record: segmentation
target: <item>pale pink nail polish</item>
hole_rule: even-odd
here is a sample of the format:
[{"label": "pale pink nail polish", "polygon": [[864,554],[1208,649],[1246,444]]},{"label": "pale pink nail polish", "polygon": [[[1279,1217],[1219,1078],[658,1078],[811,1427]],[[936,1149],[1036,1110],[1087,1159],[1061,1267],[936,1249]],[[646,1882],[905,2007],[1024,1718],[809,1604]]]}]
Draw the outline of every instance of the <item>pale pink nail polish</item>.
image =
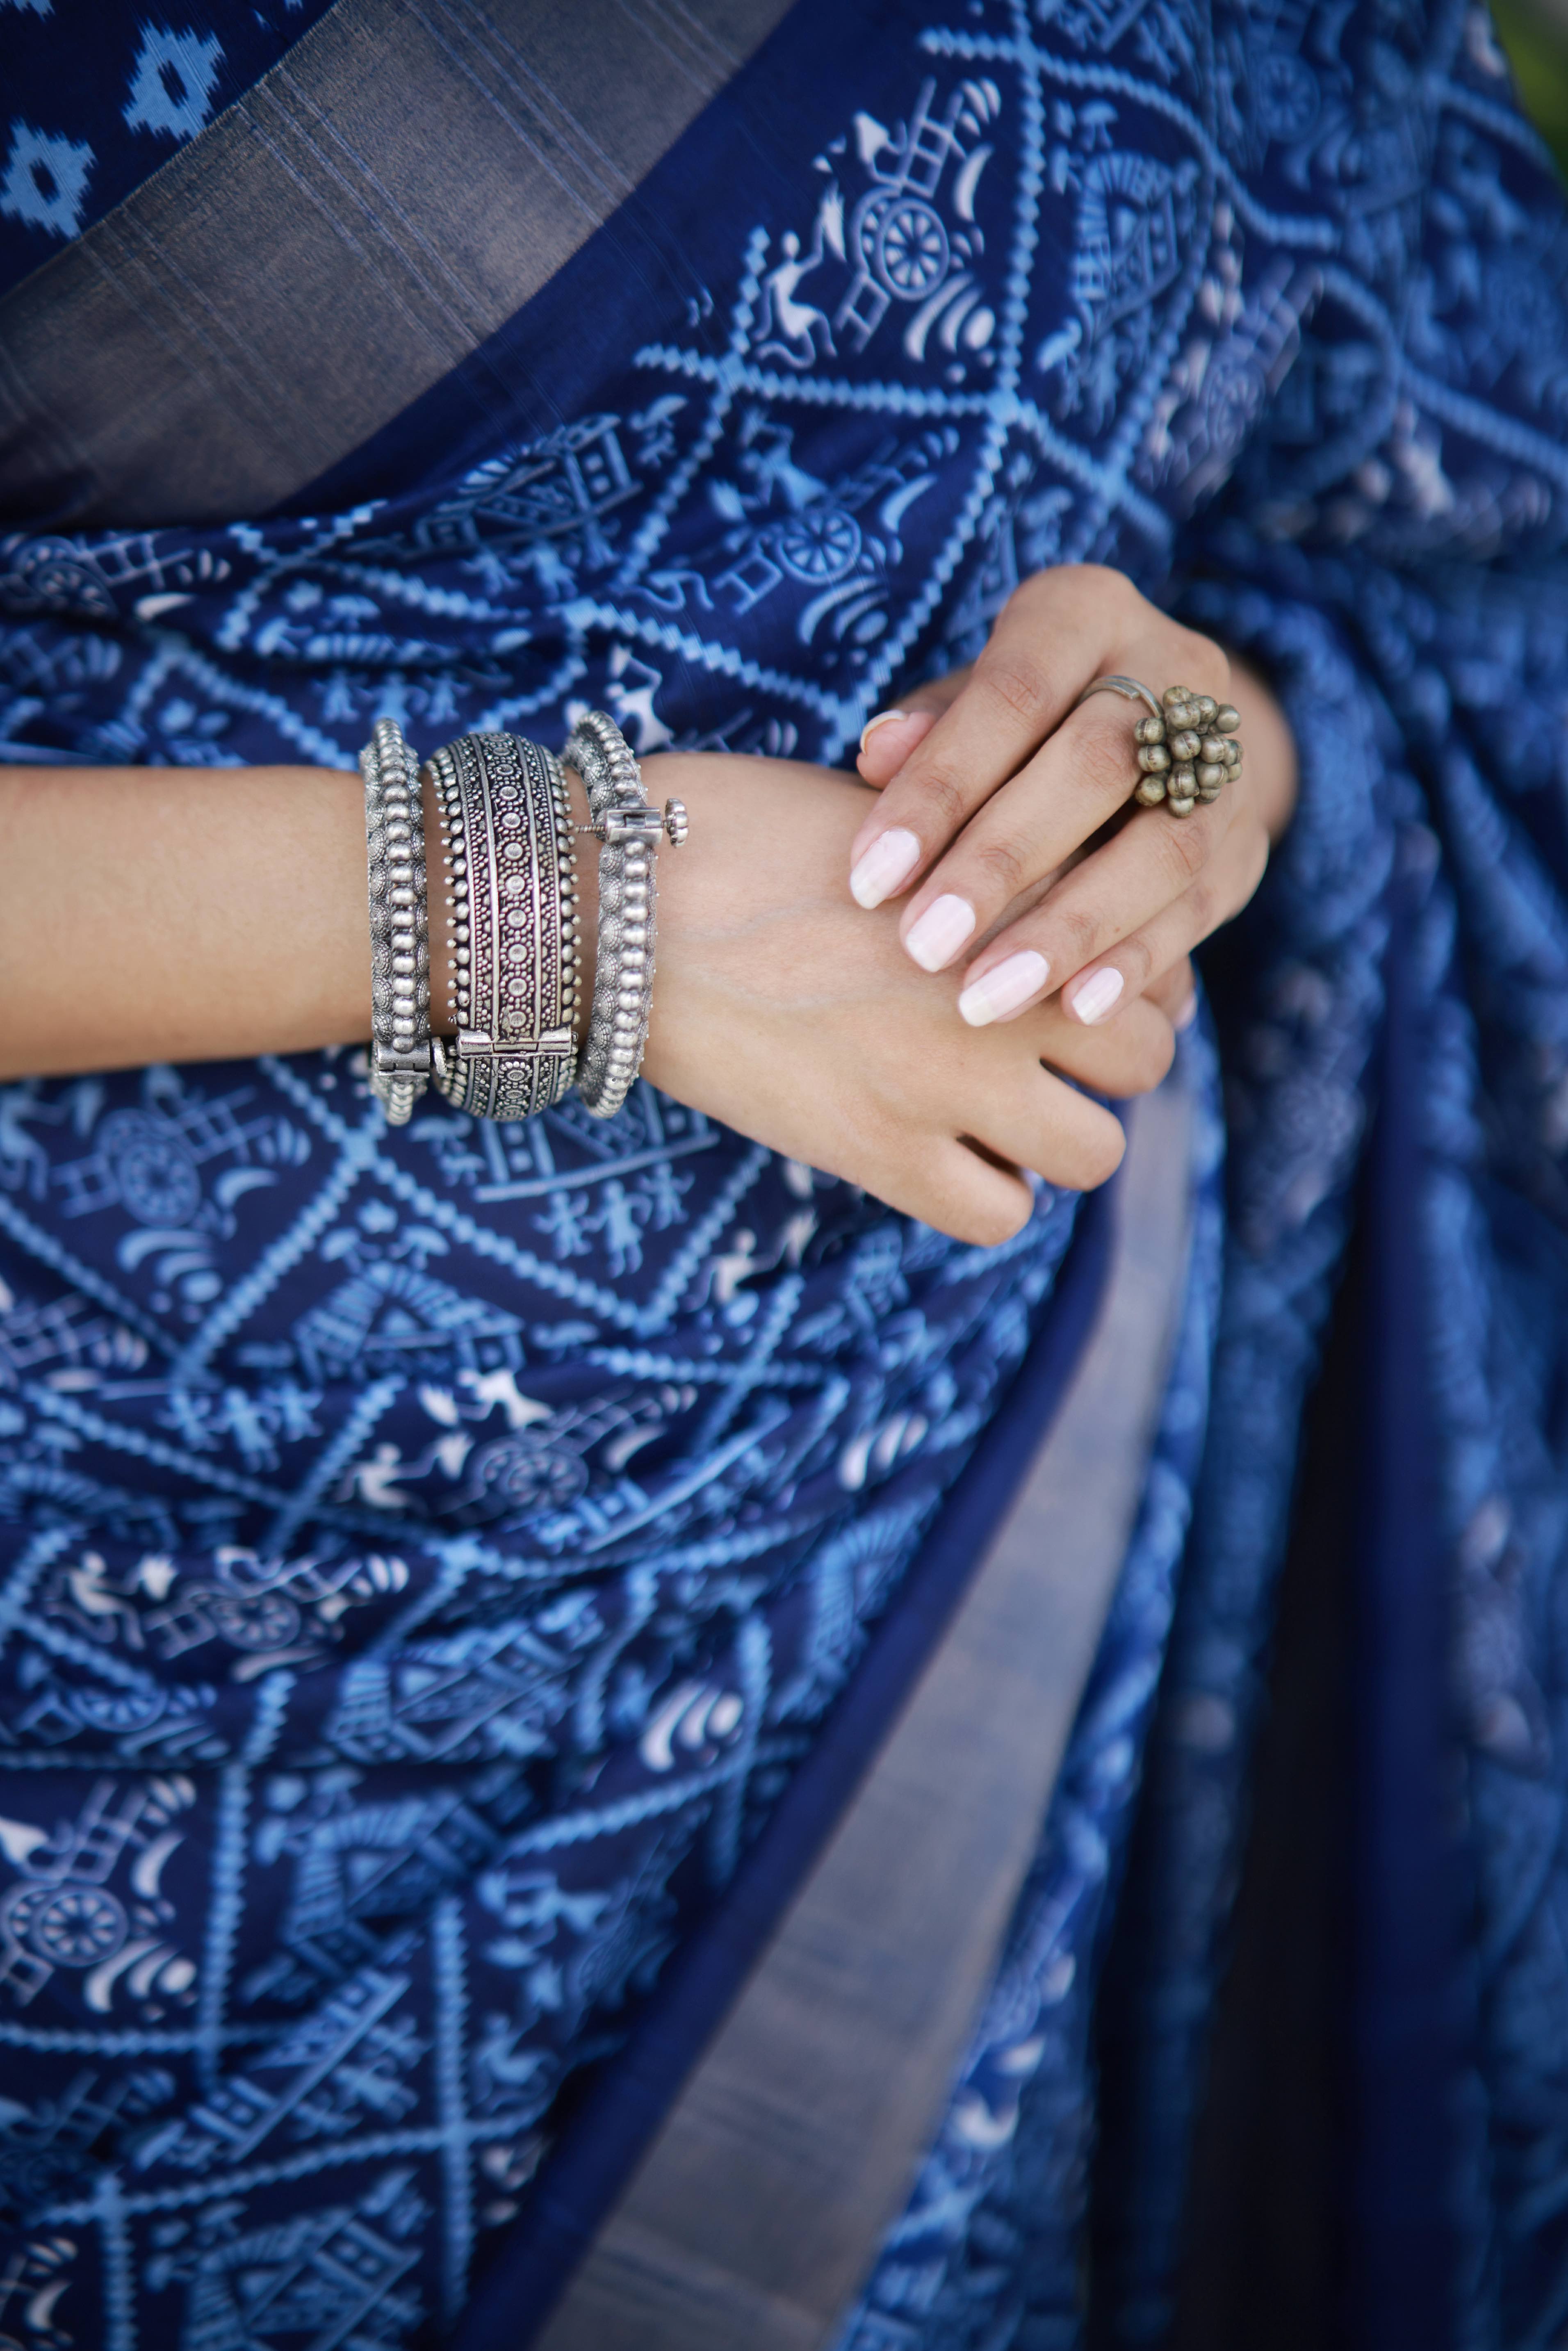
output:
[{"label": "pale pink nail polish", "polygon": [[1044,986],[1050,968],[1047,959],[1035,950],[1021,950],[992,967],[959,995],[957,1008],[961,1016],[968,1024],[978,1028],[1007,1016],[1023,1005]]},{"label": "pale pink nail polish", "polygon": [[1174,1017],[1173,1025],[1176,1031],[1180,1032],[1191,1026],[1197,1015],[1197,998],[1195,990]]},{"label": "pale pink nail polish", "polygon": [[912,925],[904,941],[908,953],[925,969],[933,973],[943,968],[974,932],[977,915],[968,902],[955,894],[944,894],[933,902]]},{"label": "pale pink nail polish", "polygon": [[859,747],[863,752],[866,748],[870,738],[875,730],[890,723],[904,720],[912,714],[895,708],[881,712],[870,718],[862,729]]},{"label": "pale pink nail polish", "polygon": [[919,861],[920,848],[918,838],[905,828],[894,827],[877,836],[851,870],[850,893],[862,908],[870,910],[880,904],[906,880]]},{"label": "pale pink nail polish", "polygon": [[1091,1025],[1105,1017],[1112,1009],[1123,993],[1124,983],[1122,974],[1113,967],[1104,967],[1092,974],[1073,989],[1068,999],[1071,1009],[1081,1021]]}]

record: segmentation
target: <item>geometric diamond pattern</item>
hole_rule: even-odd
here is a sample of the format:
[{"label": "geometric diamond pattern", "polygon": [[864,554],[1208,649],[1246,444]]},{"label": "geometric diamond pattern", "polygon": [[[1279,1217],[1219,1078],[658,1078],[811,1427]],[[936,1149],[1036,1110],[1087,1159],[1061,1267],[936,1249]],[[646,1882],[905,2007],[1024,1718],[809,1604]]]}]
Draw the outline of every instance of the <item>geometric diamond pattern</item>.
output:
[{"label": "geometric diamond pattern", "polygon": [[[1019,577],[1056,561],[1109,561],[1272,669],[1303,747],[1305,798],[1221,1023],[1233,1117],[1224,1306],[1199,1280],[1124,1585],[997,1988],[937,2147],[852,2325],[870,2346],[1072,2339],[1091,2104],[1088,2034],[1097,1956],[1168,1636],[1134,1896],[1148,1923],[1126,2016],[1188,2019],[1134,2074],[1105,2173],[1126,2228],[1113,2319],[1129,2342],[1164,2304],[1296,1428],[1371,1104],[1392,868],[1427,876],[1422,971],[1437,1139],[1421,1202],[1451,1348],[1439,1367],[1472,1779],[1498,1942],[1479,2067],[1497,2109],[1495,2179],[1469,2205],[1519,2340],[1556,2306],[1563,2203],[1523,2188],[1562,2168],[1527,2018],[1551,2011],[1558,1878],[1515,1832],[1554,1777],[1555,1655],[1540,1624],[1559,1538],[1554,1374],[1527,1302],[1552,1289],[1568,1127],[1558,716],[1568,703],[1562,219],[1482,22],[1364,6],[1329,19],[1207,0],[930,0],[894,26],[809,0],[490,355],[491,418],[479,443],[448,384],[376,476],[306,517],[0,538],[0,738],[45,758],[349,765],[382,713],[427,745],[471,726],[559,734],[583,706],[609,707],[636,744],[841,759],[870,708],[975,650]],[[547,2156],[560,2084],[623,2038],[673,1950],[710,1913],[845,1679],[1046,1309],[1074,1205],[1049,1193],[1008,1249],[967,1250],[642,1087],[608,1124],[569,1104],[524,1127],[476,1126],[438,1105],[393,1134],[370,1101],[360,1051],[0,1089],[0,2043],[8,2053],[0,2177],[16,2228],[8,2325],[28,2346],[438,2340]],[[1197,1463],[1215,1315],[1213,1437]],[[559,369],[546,412],[528,358]]]}]

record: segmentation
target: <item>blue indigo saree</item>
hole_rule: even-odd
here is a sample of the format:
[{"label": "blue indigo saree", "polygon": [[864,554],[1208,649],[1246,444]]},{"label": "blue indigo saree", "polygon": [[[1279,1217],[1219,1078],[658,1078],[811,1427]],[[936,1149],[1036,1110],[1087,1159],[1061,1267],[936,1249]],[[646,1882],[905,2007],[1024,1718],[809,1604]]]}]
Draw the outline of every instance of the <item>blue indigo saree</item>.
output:
[{"label": "blue indigo saree", "polygon": [[[197,0],[154,20],[129,0],[35,0],[0,14],[0,741],[9,760],[348,766],[382,712],[423,747],[465,728],[559,736],[581,707],[607,707],[636,745],[846,759],[869,713],[973,653],[1021,575],[1061,561],[1108,562],[1269,673],[1301,748],[1301,806],[1258,902],[1214,955],[1213,1012],[1183,1050],[1197,1108],[1197,1225],[1176,1353],[1126,1561],[1049,1814],[946,2119],[842,2327],[843,2351],[1055,2351],[1169,2338],[1197,2114],[1305,1399],[1353,1223],[1375,1265],[1381,1411],[1364,1431],[1365,1652],[1356,1683],[1358,1931],[1347,2207],[1353,2332],[1387,2346],[1544,2347],[1568,2325],[1568,1658],[1563,1649],[1568,1256],[1568,223],[1481,7],[1453,0],[625,0],[540,10],[507,0]],[[929,1531],[1058,1310],[1092,1212],[1049,1188],[1008,1248],[967,1249],[641,1086],[620,1116],[482,1127],[440,1109],[389,1131],[349,1050],[0,1088],[0,2330],[25,2351],[394,2351],[457,2341],[482,2283],[525,2244],[572,2123],[714,1918],[898,1611]]]}]

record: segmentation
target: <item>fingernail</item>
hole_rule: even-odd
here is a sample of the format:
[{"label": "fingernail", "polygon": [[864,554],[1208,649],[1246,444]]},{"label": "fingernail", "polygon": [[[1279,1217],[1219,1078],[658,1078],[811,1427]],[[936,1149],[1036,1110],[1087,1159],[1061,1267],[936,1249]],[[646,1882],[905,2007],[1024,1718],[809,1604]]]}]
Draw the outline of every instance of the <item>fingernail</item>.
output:
[{"label": "fingernail", "polygon": [[868,720],[862,732],[859,747],[862,753],[866,748],[869,739],[876,729],[887,724],[904,719],[912,715],[900,709],[894,708],[877,714]]},{"label": "fingernail", "polygon": [[1081,1021],[1092,1024],[1109,1013],[1123,993],[1124,980],[1122,974],[1114,967],[1105,967],[1095,972],[1073,990],[1068,999],[1071,1009]]},{"label": "fingernail", "polygon": [[906,829],[894,827],[876,837],[851,871],[850,884],[852,894],[862,907],[869,910],[877,906],[907,878],[918,862],[921,845],[916,836]]},{"label": "fingernail", "polygon": [[968,902],[955,894],[944,894],[932,903],[911,927],[904,940],[906,950],[924,969],[934,973],[943,968],[976,929],[976,914]]},{"label": "fingernail", "polygon": [[985,1026],[1015,1011],[1040,989],[1049,974],[1048,959],[1034,950],[1018,951],[990,969],[960,994],[957,1008],[962,1019],[974,1027]]},{"label": "fingernail", "polygon": [[1197,997],[1195,989],[1173,1019],[1173,1027],[1178,1033],[1191,1026],[1197,1016]]}]

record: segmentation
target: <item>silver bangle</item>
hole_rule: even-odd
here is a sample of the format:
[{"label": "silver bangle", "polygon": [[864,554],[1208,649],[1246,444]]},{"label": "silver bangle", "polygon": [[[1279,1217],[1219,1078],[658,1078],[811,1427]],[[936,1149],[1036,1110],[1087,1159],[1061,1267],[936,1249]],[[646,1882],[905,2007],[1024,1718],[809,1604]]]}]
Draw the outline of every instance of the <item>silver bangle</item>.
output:
[{"label": "silver bangle", "polygon": [[687,814],[681,801],[670,799],[662,812],[644,804],[639,763],[617,725],[602,711],[591,711],[579,720],[560,756],[580,774],[588,795],[592,831],[600,840],[598,949],[589,1032],[578,1077],[580,1098],[591,1115],[607,1118],[619,1111],[638,1073],[646,1043],[655,958],[655,854],[662,833],[678,847],[686,840]]},{"label": "silver bangle", "polygon": [[560,1102],[576,1076],[579,946],[572,836],[565,782],[558,761],[540,747],[511,735],[463,736],[434,755],[428,766],[442,817],[455,976],[450,1015],[455,1034],[435,1043],[436,1081],[448,1100],[471,1114],[507,1121],[525,1119]]},{"label": "silver bangle", "polygon": [[371,1084],[391,1123],[405,1123],[430,1081],[428,901],[422,807],[416,761],[398,723],[385,718],[378,721],[359,761],[364,783],[372,985],[372,1035],[370,1061]]}]

